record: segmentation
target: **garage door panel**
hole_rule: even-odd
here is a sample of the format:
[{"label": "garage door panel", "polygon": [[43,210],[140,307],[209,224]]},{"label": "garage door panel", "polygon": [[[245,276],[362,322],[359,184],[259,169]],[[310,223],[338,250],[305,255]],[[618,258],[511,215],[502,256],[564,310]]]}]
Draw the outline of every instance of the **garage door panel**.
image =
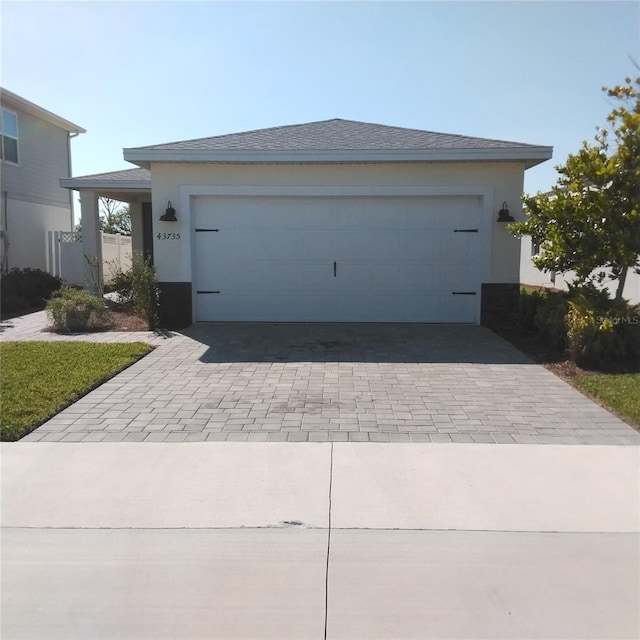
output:
[{"label": "garage door panel", "polygon": [[301,217],[304,227],[312,229],[335,229],[338,225],[338,212],[337,203],[331,199],[325,200],[296,199],[300,201],[294,204],[294,209],[296,220]]},{"label": "garage door panel", "polygon": [[351,295],[340,298],[341,317],[347,322],[405,322],[405,299],[403,295]]},{"label": "garage door panel", "polygon": [[441,258],[443,262],[452,263],[461,263],[462,260],[468,263],[476,263],[478,256],[478,233],[473,233],[460,232],[458,233],[447,233],[442,235],[442,246]]},{"label": "garage door panel", "polygon": [[[334,198],[306,197],[261,198],[255,197],[209,197],[194,199],[194,227],[199,228],[218,228],[218,232],[195,233],[194,288],[201,291],[220,291],[220,294],[196,294],[197,320],[238,321],[476,322],[481,276],[479,249],[481,236],[478,198],[383,197]],[[454,228],[477,228],[479,233],[454,233]],[[453,291],[479,294],[474,296],[452,296]]]},{"label": "garage door panel", "polygon": [[366,201],[360,198],[348,198],[348,207],[338,207],[337,214],[338,228],[342,230],[352,230],[360,233],[364,229],[368,229],[371,225],[371,211]]},{"label": "garage door panel", "polygon": [[455,296],[451,296],[447,302],[448,313],[453,317],[462,318],[474,317],[477,303],[476,296],[457,295]]},{"label": "garage door panel", "polygon": [[301,295],[306,295],[310,293],[318,293],[323,295],[335,293],[335,284],[333,274],[333,263],[326,262],[316,263],[305,263],[297,265],[298,270],[302,277],[302,286],[300,292]]},{"label": "garage door panel", "polygon": [[405,276],[407,291],[413,294],[421,292],[428,294],[443,292],[442,276],[443,266],[434,262],[428,264],[413,264],[407,265]]},{"label": "garage door panel", "polygon": [[336,269],[336,275],[334,278],[335,292],[342,294],[346,294],[357,295],[362,293],[363,291],[368,292],[372,290],[371,286],[373,277],[371,266],[365,263],[356,264],[341,262],[337,262]]},{"label": "garage door panel", "polygon": [[371,234],[367,232],[352,232],[342,232],[338,235],[337,242],[337,251],[336,255],[338,261],[369,262],[372,258]]},{"label": "garage door panel", "polygon": [[375,264],[370,266],[371,280],[371,289],[372,293],[402,294],[405,288],[407,266],[403,264]]},{"label": "garage door panel", "polygon": [[369,224],[373,230],[399,229],[400,230],[405,228],[405,212],[396,205],[394,207],[388,199],[384,199],[384,203],[376,203],[371,200]]},{"label": "garage door panel", "polygon": [[428,207],[422,206],[405,212],[406,229],[412,231],[428,231],[441,230],[446,221],[443,221],[437,210],[432,210]]},{"label": "garage door panel", "polygon": [[322,260],[332,264],[336,258],[337,244],[337,237],[334,231],[319,230],[314,232],[309,231],[304,234],[302,240],[302,244],[304,252],[305,260],[315,261]]},{"label": "garage door panel", "polygon": [[388,261],[405,260],[407,244],[407,238],[405,233],[400,231],[384,232],[376,231],[371,233],[370,239],[371,257],[371,261]]},{"label": "garage door panel", "polygon": [[[408,322],[431,322],[435,323],[444,322],[446,308],[443,305],[443,296],[435,293],[431,295],[408,295],[406,301],[406,317]],[[451,320],[445,320],[450,322]]]},{"label": "garage door panel", "polygon": [[438,231],[429,233],[421,232],[413,233],[407,237],[406,252],[407,259],[411,261],[440,261],[442,254],[442,233]]}]

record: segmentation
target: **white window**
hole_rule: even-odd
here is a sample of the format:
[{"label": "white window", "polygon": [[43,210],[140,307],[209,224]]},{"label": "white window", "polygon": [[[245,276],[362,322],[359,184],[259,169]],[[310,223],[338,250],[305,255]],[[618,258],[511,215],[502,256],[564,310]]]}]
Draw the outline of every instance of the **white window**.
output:
[{"label": "white window", "polygon": [[532,242],[531,247],[531,256],[534,257],[539,255],[540,254],[541,244]]},{"label": "white window", "polygon": [[3,109],[2,113],[1,132],[2,136],[0,152],[1,159],[12,163],[18,164],[18,123],[17,114]]}]

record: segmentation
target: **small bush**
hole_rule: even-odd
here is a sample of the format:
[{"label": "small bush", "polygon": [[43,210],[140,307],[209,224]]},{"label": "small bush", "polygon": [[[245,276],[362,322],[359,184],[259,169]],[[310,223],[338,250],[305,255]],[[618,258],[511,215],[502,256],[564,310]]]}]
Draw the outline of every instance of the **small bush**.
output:
[{"label": "small bush", "polygon": [[570,301],[566,321],[569,349],[571,357],[579,366],[604,369],[616,369],[629,363],[637,362],[640,357],[640,314],[637,310],[625,303],[618,304],[603,312],[585,294],[578,294]]},{"label": "small bush", "polygon": [[14,268],[2,275],[0,282],[0,304],[4,313],[14,313],[44,307],[45,303],[55,291],[59,290],[63,281],[59,278],[39,269],[26,268],[22,269]]},{"label": "small bush", "polygon": [[64,287],[54,294],[47,304],[46,311],[56,331],[85,331],[102,327],[108,324],[110,314],[104,299],[93,295],[86,291],[68,287]]},{"label": "small bush", "polygon": [[538,330],[535,324],[535,316],[538,309],[546,297],[547,292],[543,290],[534,290],[521,288],[520,294],[518,324],[520,330],[526,333],[534,333]]},{"label": "small bush", "polygon": [[126,272],[118,271],[114,274],[111,284],[112,289],[130,304],[136,314],[148,322],[150,329],[154,329],[158,326],[159,292],[155,266],[139,252],[135,252],[132,256],[132,265],[130,270]]},{"label": "small bush", "polygon": [[585,283],[569,285],[569,298],[574,299],[582,295],[593,309],[593,310],[601,314],[606,313],[614,307],[614,302],[610,297],[609,292],[605,289],[599,288],[591,281]]},{"label": "small bush", "polygon": [[546,293],[542,301],[538,304],[534,318],[534,324],[538,331],[542,339],[549,343],[552,347],[560,349],[566,347],[567,341],[567,331],[565,319],[568,309],[568,299],[567,293],[551,291]]}]

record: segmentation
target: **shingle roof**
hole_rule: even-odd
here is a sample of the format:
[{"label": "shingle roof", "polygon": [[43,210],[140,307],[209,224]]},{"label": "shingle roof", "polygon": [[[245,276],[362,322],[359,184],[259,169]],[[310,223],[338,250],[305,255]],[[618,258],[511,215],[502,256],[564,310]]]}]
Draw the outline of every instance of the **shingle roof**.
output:
[{"label": "shingle roof", "polygon": [[151,185],[151,175],[149,169],[139,168],[135,168],[129,169],[104,173],[87,175],[78,177],[71,178],[71,180],[78,182],[86,181],[87,182],[103,181],[108,182],[125,182],[129,181],[134,182],[147,182]]},{"label": "shingle roof", "polygon": [[302,124],[276,127],[245,132],[135,148],[139,150],[193,151],[301,151],[400,150],[513,149],[535,147],[529,144],[412,129],[339,119],[332,119]]}]

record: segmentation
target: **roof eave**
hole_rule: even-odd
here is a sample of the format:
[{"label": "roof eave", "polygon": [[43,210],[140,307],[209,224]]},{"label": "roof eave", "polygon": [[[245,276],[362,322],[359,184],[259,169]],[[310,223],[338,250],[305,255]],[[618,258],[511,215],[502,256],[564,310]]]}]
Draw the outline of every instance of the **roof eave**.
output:
[{"label": "roof eave", "polygon": [[324,163],[383,162],[492,161],[524,161],[528,168],[552,158],[552,147],[531,146],[505,149],[448,149],[426,150],[402,150],[294,151],[289,150],[259,151],[253,150],[241,151],[180,150],[123,148],[124,159],[148,170],[152,162],[172,163],[191,162],[242,163]]},{"label": "roof eave", "polygon": [[68,132],[77,134],[86,133],[85,129],[23,98],[3,88],[0,91],[0,95],[3,105],[19,109],[48,122]]},{"label": "roof eave", "polygon": [[145,181],[118,180],[92,179],[86,180],[74,178],[59,179],[60,187],[79,191],[84,190],[108,189],[143,190],[151,190],[151,181]]}]

